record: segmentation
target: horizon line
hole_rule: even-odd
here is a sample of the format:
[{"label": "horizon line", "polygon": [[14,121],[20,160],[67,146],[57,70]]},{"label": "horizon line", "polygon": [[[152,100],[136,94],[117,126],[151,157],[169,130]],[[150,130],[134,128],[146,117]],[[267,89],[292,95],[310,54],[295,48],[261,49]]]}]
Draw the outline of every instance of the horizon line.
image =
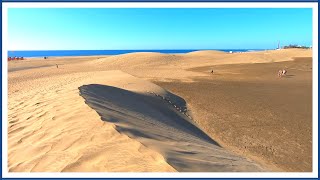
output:
[{"label": "horizon line", "polygon": [[198,49],[66,49],[48,50],[6,50],[9,51],[138,51],[145,50],[149,51],[156,50],[266,50],[277,49],[275,48],[256,48],[258,49],[252,48],[222,48],[210,49],[200,48]]}]

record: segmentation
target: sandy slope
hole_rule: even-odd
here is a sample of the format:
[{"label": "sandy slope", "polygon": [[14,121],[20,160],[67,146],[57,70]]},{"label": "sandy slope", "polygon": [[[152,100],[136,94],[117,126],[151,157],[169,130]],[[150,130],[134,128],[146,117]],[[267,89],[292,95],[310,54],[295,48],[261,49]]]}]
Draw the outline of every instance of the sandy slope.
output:
[{"label": "sandy slope", "polygon": [[104,121],[111,122],[115,124],[118,131],[138,140],[150,148],[155,150],[164,156],[167,162],[177,170],[181,172],[198,172],[237,171],[262,171],[263,169],[254,163],[249,161],[223,149],[214,141],[196,126],[189,117],[184,100],[179,98],[172,94],[166,93],[162,95],[152,91],[148,94],[141,94],[111,86],[107,86],[98,84],[91,84],[80,87],[80,93],[85,98],[86,102],[89,106],[97,111]]},{"label": "sandy slope", "polygon": [[[223,114],[228,107],[223,104],[228,97],[228,93],[216,95],[222,105],[212,109],[205,107],[197,108],[196,105],[203,105],[208,102],[206,98],[202,99],[189,94],[180,96],[187,100],[188,106],[178,97],[157,86],[142,79],[160,82],[195,82],[199,79],[205,79],[204,84],[210,83],[207,71],[220,64],[257,63],[267,63],[285,61],[292,61],[294,57],[312,57],[311,50],[288,49],[290,50],[254,52],[232,54],[214,51],[202,51],[183,54],[133,53],[123,55],[104,57],[92,57],[56,58],[46,61],[36,59],[17,62],[9,62],[9,81],[8,156],[8,163],[10,171],[176,171],[257,171],[266,170],[255,163],[242,157],[247,156],[265,165],[275,166],[274,157],[263,156],[258,148],[258,153],[251,151],[244,153],[239,153],[246,142],[241,139],[236,144],[229,139],[243,137],[238,135],[248,133],[234,122],[227,123],[233,127],[232,133],[225,134],[213,133],[207,128],[214,127],[215,132],[222,132],[225,126],[211,126],[217,120],[209,115],[219,112]],[[231,87],[251,87],[244,83],[239,83],[239,77],[245,81],[253,76],[237,76],[239,67],[228,69],[220,68],[220,76],[225,83],[227,78]],[[192,120],[168,103],[150,92],[169,98],[171,102],[177,102],[184,110],[187,106],[195,116]],[[250,108],[250,102],[238,104],[244,109],[234,119],[238,119],[247,124],[256,123],[242,115]],[[293,170],[304,171],[311,166],[308,159],[303,168],[289,169],[282,166],[276,166],[275,170]],[[303,147],[304,156],[310,157],[310,145]],[[299,126],[304,121],[295,121],[297,126],[288,127],[299,133]],[[297,81],[301,76],[291,78],[291,83],[298,86]],[[178,94],[183,92],[174,90],[175,83],[170,84],[174,86],[165,86]],[[268,86],[265,92],[273,92],[277,86]],[[219,141],[224,146],[224,150],[216,145],[212,139]],[[262,96],[257,99],[259,103],[264,103],[267,97]],[[286,113],[285,109],[275,112],[269,108],[270,113]],[[283,151],[289,150],[283,144],[279,144]],[[199,129],[198,125],[207,132],[210,138]],[[201,70],[189,70],[198,67],[205,68]],[[246,89],[240,95],[246,98]],[[262,83],[269,79],[258,78]],[[290,99],[291,94],[281,94]],[[241,154],[242,158],[228,150]],[[202,92],[197,90],[197,85],[192,92]],[[55,63],[59,63],[59,69],[55,68]],[[113,119],[113,122],[100,121],[105,120]],[[310,124],[306,124],[306,128],[311,128]],[[200,115],[205,109],[205,116]],[[295,109],[300,112],[304,109]],[[279,156],[288,156],[286,153]],[[222,86],[228,88],[228,84]],[[258,130],[252,127],[252,131]],[[257,138],[251,138],[252,142]],[[306,134],[308,138],[312,135]]]},{"label": "sandy slope", "polygon": [[[210,73],[212,66],[196,68],[190,70],[206,73],[206,77],[196,78],[193,83],[177,82],[155,82],[159,85],[184,98],[189,104],[194,113],[194,119],[201,128],[224,146],[234,150],[241,154],[252,157],[263,164],[270,164],[270,168],[280,171],[312,171],[312,68],[312,60],[308,58],[291,61],[277,63],[259,64],[224,65],[214,66],[214,74]],[[288,73],[286,77],[279,79],[276,75],[277,70],[283,67],[287,67]]]},{"label": "sandy slope", "polygon": [[[123,87],[129,82],[136,83],[134,78],[131,82],[132,77],[116,71],[109,72],[89,73],[81,73],[31,80],[27,82],[15,83],[10,82],[9,95],[8,144],[8,159],[9,171],[48,171],[52,172],[61,171],[92,171],[97,172],[101,171],[124,172],[132,171],[133,172],[139,171],[145,172],[156,171],[175,171],[171,166],[166,163],[160,154],[147,148],[140,143],[128,137],[117,132],[114,128],[112,124],[102,121],[96,112],[85,104],[83,99],[79,94],[78,88],[84,84],[95,83],[106,83]],[[12,92],[15,86],[19,87],[19,92]]]}]

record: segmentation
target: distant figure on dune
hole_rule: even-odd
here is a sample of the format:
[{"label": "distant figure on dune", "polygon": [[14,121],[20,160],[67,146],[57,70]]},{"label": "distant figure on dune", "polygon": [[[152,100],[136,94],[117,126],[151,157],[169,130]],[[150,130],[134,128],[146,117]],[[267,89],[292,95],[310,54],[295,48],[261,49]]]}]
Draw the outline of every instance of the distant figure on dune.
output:
[{"label": "distant figure on dune", "polygon": [[281,77],[286,75],[287,71],[288,70],[282,69],[284,70],[279,70],[278,73],[278,77]]},{"label": "distant figure on dune", "polygon": [[278,73],[278,77],[281,77],[282,73],[282,70],[279,70]]},{"label": "distant figure on dune", "polygon": [[56,68],[58,68],[58,64],[56,64]]},{"label": "distant figure on dune", "polygon": [[287,70],[283,69],[282,72],[282,76],[285,76],[287,72]]},{"label": "distant figure on dune", "polygon": [[213,70],[211,70],[211,74],[213,74]]}]

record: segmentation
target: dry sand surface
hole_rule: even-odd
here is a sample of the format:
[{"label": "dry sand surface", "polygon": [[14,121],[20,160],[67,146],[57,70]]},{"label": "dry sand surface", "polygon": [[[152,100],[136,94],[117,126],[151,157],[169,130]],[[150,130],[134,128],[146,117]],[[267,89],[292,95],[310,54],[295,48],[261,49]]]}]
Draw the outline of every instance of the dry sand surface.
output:
[{"label": "dry sand surface", "polygon": [[[180,82],[155,82],[155,83],[184,98],[189,104],[193,112],[194,118],[202,129],[217,140],[225,145],[246,156],[255,156],[253,159],[262,160],[277,168],[287,171],[312,171],[312,68],[312,62],[311,57],[294,61],[264,64],[226,65],[205,67],[192,69],[193,71],[206,72],[209,76],[201,78],[196,78],[194,82],[190,83]],[[282,67],[287,67],[288,75],[282,78],[277,78],[276,70]],[[213,67],[214,74],[209,73]]]},{"label": "dry sand surface", "polygon": [[84,84],[97,83],[121,86],[125,86],[133,77],[117,71],[108,71],[110,72],[88,73],[78,73],[70,75],[57,76],[49,78],[34,79],[26,82],[19,86],[19,90],[9,95],[8,161],[9,171],[24,171],[31,172],[47,171],[51,172],[90,171],[97,172],[102,171],[125,172],[131,172],[140,171],[144,172],[155,171],[175,171],[163,158],[160,154],[147,148],[139,142],[117,132],[111,123],[103,122],[97,112],[86,105],[83,98],[79,94],[78,88]]},{"label": "dry sand surface", "polygon": [[[215,51],[201,51],[183,54],[135,53],[113,56],[81,57],[42,59],[32,59],[8,63],[8,168],[10,172],[37,172],[48,171],[53,172],[88,171],[99,172],[103,171],[114,172],[169,172],[182,171],[186,172],[247,171],[312,171],[312,147],[312,103],[312,59],[303,57],[312,57],[311,50],[291,49],[287,50],[254,52],[232,54]],[[287,76],[281,79],[276,76],[278,70],[285,67],[289,70]],[[214,74],[209,73],[214,68]]]}]

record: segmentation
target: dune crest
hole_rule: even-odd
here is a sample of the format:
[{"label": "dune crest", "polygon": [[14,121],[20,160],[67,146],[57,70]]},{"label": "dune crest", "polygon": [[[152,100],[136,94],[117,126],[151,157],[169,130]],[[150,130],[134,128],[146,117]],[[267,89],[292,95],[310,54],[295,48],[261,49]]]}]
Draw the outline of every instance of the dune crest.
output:
[{"label": "dune crest", "polygon": [[[8,106],[9,110],[8,125],[8,168],[9,172],[175,172],[176,170],[169,165],[160,154],[146,147],[137,141],[117,132],[111,124],[100,120],[100,116],[93,110],[85,104],[83,99],[79,94],[78,87],[92,82],[130,88],[130,86],[127,82],[139,84],[140,80],[119,71],[106,71],[95,73],[78,73],[66,75],[59,75],[48,78],[31,79],[27,81],[12,82],[9,88],[9,102]],[[145,87],[156,91],[151,84],[144,83]]]},{"label": "dune crest", "polygon": [[[138,93],[110,86],[95,84],[91,84],[79,87],[81,96],[85,99],[86,103],[100,115],[102,120],[113,123],[118,131],[127,135],[132,138],[136,139],[147,146],[163,155],[166,160],[172,167],[181,172],[194,172],[247,171],[265,171],[260,166],[244,158],[238,156],[220,147],[218,143],[213,140],[201,130],[189,119],[188,115],[184,113],[186,105],[184,100],[172,94],[166,97],[164,96]],[[170,106],[166,101],[172,102]]]},{"label": "dune crest", "polygon": [[211,55],[222,54],[226,54],[227,52],[215,50],[197,50],[199,51],[194,51],[184,54],[188,56],[189,55],[199,55],[206,56]]}]

